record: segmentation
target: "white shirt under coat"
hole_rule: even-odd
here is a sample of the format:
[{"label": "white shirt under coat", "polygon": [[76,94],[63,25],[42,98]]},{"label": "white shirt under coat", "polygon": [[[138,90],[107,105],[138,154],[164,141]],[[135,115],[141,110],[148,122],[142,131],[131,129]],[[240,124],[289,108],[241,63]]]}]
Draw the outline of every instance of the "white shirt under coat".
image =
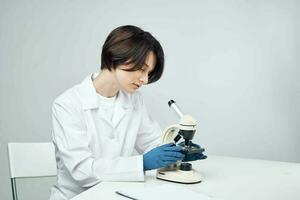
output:
[{"label": "white shirt under coat", "polygon": [[133,155],[134,149],[140,154],[148,151],[160,144],[160,140],[161,130],[157,122],[153,121],[149,116],[140,92],[135,92],[130,94],[120,90],[115,100],[113,108],[113,113],[108,116],[101,104],[101,99],[98,95],[92,82],[92,77],[90,74],[83,82],[71,88],[55,99],[52,109],[52,119],[53,127],[52,136],[56,151],[56,159],[58,171],[57,178],[57,182],[51,189],[51,195],[50,200],[62,200],[69,199],[101,181],[144,181],[143,160],[142,155]]}]

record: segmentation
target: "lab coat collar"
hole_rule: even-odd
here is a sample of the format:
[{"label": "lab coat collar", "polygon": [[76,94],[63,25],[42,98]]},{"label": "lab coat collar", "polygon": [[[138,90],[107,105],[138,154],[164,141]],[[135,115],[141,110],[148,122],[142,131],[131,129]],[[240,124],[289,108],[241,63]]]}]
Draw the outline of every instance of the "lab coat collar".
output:
[{"label": "lab coat collar", "polygon": [[[92,74],[91,74],[83,80],[81,84],[79,84],[79,97],[81,100],[83,107],[84,110],[99,108],[100,106],[98,95],[92,81]],[[123,91],[119,91],[116,104],[118,105],[125,109],[130,108],[133,106],[131,102],[131,94],[129,94]]]}]

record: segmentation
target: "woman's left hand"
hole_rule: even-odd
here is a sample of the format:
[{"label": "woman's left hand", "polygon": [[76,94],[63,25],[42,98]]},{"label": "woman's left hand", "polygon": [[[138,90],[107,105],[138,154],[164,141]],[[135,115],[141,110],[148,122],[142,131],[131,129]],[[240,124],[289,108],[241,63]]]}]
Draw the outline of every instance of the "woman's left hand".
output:
[{"label": "woman's left hand", "polygon": [[[205,159],[208,157],[201,152],[202,153],[197,152],[199,153],[194,153],[182,152],[185,153],[185,156],[183,160],[181,161],[186,162],[200,160]],[[198,149],[201,149],[201,146],[197,144],[193,143],[190,140],[190,146]],[[177,145],[184,146],[184,142],[182,142]],[[204,149],[203,150],[204,152]]]}]

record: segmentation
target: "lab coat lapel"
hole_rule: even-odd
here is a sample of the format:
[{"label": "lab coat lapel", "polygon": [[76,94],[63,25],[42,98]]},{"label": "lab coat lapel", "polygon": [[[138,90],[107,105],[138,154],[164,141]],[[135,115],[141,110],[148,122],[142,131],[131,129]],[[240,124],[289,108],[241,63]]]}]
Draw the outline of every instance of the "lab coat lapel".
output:
[{"label": "lab coat lapel", "polygon": [[78,85],[78,95],[82,103],[83,109],[86,110],[94,109],[99,107],[99,104],[97,94],[91,78],[91,75],[90,75],[84,79],[81,84]]},{"label": "lab coat lapel", "polygon": [[83,108],[84,110],[97,109],[98,107],[98,116],[99,116],[104,119],[104,121],[112,127],[114,128],[117,127],[120,122],[128,111],[133,108],[133,106],[131,100],[131,95],[125,92],[120,90],[118,94],[118,96],[116,100],[116,104],[114,110],[113,118],[114,119],[110,120],[105,112],[106,111],[101,108],[99,101],[98,95],[92,82],[91,75],[89,75],[79,86],[79,97],[80,97],[83,104]]},{"label": "lab coat lapel", "polygon": [[102,108],[100,104],[98,95],[94,86],[91,78],[92,74],[87,77],[84,80],[79,86],[79,96],[83,104],[83,109],[86,110],[98,109],[97,111],[97,115],[103,119],[106,123],[112,127],[114,127],[113,123],[111,121],[108,117],[104,110]]}]

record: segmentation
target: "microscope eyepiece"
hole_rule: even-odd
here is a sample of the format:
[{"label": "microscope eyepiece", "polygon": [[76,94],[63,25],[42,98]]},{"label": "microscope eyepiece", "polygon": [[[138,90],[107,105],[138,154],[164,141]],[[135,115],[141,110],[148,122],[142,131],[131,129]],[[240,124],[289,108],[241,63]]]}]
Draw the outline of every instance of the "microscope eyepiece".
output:
[{"label": "microscope eyepiece", "polygon": [[176,102],[174,100],[170,100],[168,103],[168,104],[170,108],[172,104]]},{"label": "microscope eyepiece", "polygon": [[183,114],[179,107],[177,106],[175,101],[174,100],[170,100],[168,103],[169,107],[173,108],[179,117],[182,117],[183,115]]}]

